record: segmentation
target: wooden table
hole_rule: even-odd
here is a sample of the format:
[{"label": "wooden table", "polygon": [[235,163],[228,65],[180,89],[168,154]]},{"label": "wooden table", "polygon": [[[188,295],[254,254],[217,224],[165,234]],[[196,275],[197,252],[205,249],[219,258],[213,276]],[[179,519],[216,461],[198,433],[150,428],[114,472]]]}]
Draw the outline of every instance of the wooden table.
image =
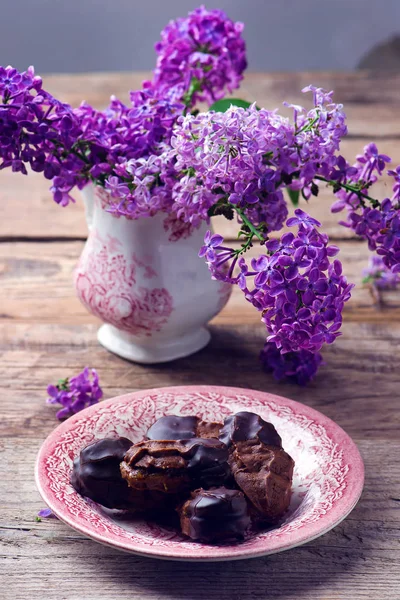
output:
[{"label": "wooden table", "polygon": [[[279,384],[261,371],[257,358],[264,338],[258,315],[236,289],[226,309],[212,323],[213,342],[197,355],[168,364],[149,367],[132,364],[106,352],[96,341],[97,320],[86,312],[75,296],[70,276],[87,237],[81,203],[63,210],[52,202],[46,181],[34,174],[26,178],[7,172],[0,173],[0,271],[1,417],[0,466],[1,548],[0,597],[5,600],[129,600],[183,599],[198,600],[308,599],[313,600],[400,600],[399,539],[400,477],[399,396],[400,374],[400,295],[392,294],[389,307],[377,309],[367,289],[361,287],[361,270],[369,257],[365,244],[337,225],[337,217],[329,213],[330,194],[322,193],[312,204],[311,211],[322,219],[325,229],[340,246],[347,275],[358,285],[345,311],[344,336],[324,352],[326,362],[314,383],[307,388]],[[56,520],[34,521],[43,504],[34,485],[34,459],[43,440],[57,424],[54,408],[45,404],[46,384],[80,371],[86,364],[98,368],[106,397],[149,387],[183,384],[219,384],[267,390],[304,402],[337,421],[356,441],[366,463],[366,485],[361,501],[348,518],[331,532],[313,542],[284,554],[234,563],[198,564],[170,563],[123,554],[90,541]],[[377,140],[381,149],[400,164],[400,76],[386,77],[360,72],[356,74],[315,73],[248,75],[240,95],[272,109],[284,100],[303,102],[299,89],[311,82],[336,91],[336,99],[346,105],[350,133],[343,145],[343,154],[351,159],[369,139]],[[64,100],[76,105],[83,97],[100,108],[112,93],[126,99],[128,89],[139,86],[144,74],[99,74],[45,77],[46,86]],[[233,232],[225,222],[220,228],[228,238]],[[385,183],[381,184],[380,193],[385,194]]]}]

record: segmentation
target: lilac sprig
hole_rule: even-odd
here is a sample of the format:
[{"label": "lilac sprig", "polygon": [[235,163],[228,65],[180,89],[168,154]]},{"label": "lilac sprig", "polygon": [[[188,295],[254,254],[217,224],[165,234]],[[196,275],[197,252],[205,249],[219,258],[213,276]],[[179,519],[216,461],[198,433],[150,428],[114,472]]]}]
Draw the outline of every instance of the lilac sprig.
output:
[{"label": "lilac sprig", "polygon": [[169,23],[161,33],[161,40],[154,46],[158,55],[152,85],[170,98],[184,102],[187,107],[192,107],[199,101],[213,102],[223,97],[227,90],[231,92],[238,87],[247,64],[245,43],[242,37],[243,23],[231,21],[222,10],[208,10],[202,6],[187,14],[186,18],[179,18]]},{"label": "lilac sprig", "polygon": [[[307,350],[315,353],[320,351],[324,343],[332,344],[339,335],[342,322],[342,312],[345,302],[349,300],[352,286],[342,274],[342,266],[339,260],[329,260],[339,252],[338,247],[329,245],[328,235],[318,232],[319,223],[297,208],[295,217],[287,221],[287,226],[298,226],[297,235],[286,233],[278,240],[271,240],[266,243],[266,254],[251,262],[251,272],[242,266],[242,276],[246,278],[246,286],[242,285],[246,298],[260,311],[268,333],[267,341],[274,342],[283,353]],[[249,288],[248,280],[253,280],[254,287]]]},{"label": "lilac sprig", "polygon": [[99,379],[96,370],[86,367],[83,371],[76,376],[61,380],[55,385],[49,385],[47,389],[49,396],[47,402],[51,404],[59,404],[63,407],[56,413],[56,417],[61,420],[67,418],[89,406],[97,403],[104,394],[99,384]]},{"label": "lilac sprig", "polygon": [[78,148],[76,143],[80,133],[79,121],[69,105],[61,103],[43,89],[41,79],[35,76],[33,66],[23,73],[9,66],[0,68],[0,168],[10,168],[14,171],[27,175],[26,163],[33,171],[42,172],[47,179],[53,180],[52,188],[54,200],[63,207],[72,200],[70,192],[74,186],[81,188],[87,183],[90,163],[84,152]]},{"label": "lilac sprig", "polygon": [[332,207],[332,212],[339,212],[346,209],[348,214],[346,222],[342,220],[341,224],[351,229],[358,235],[367,240],[369,249],[376,252],[382,259],[384,265],[395,273],[400,272],[400,167],[387,171],[387,175],[393,180],[392,187],[392,196],[381,201],[371,196],[371,188],[384,173],[386,165],[391,159],[386,155],[379,153],[375,144],[368,144],[364,149],[364,153],[358,156],[355,165],[344,167],[347,172],[345,181],[340,189],[336,189],[337,200]]},{"label": "lilac sprig", "polygon": [[[51,191],[56,202],[64,207],[73,200],[71,192],[74,187],[83,188],[90,180],[110,191],[110,211],[133,218],[152,216],[159,211],[171,212],[172,194],[166,180],[174,174],[167,153],[174,123],[184,110],[184,105],[166,100],[150,87],[131,94],[131,105],[125,105],[113,97],[109,107],[104,111],[98,111],[84,103],[78,110],[61,103],[43,89],[41,79],[34,76],[32,67],[22,74],[9,67],[0,69],[0,150],[1,168],[7,168],[27,174],[26,164],[52,181]],[[161,171],[165,180],[160,179]]]},{"label": "lilac sprig", "polygon": [[297,208],[294,217],[288,219],[286,226],[297,226],[297,235],[290,232],[283,234],[281,238],[268,240],[265,245],[266,251],[257,258],[252,258],[250,267],[243,256],[237,261],[239,273],[235,275],[232,267],[236,262],[238,251],[224,246],[222,236],[207,234],[200,254],[204,256],[214,278],[220,280],[237,283],[244,293],[246,298],[261,314],[268,333],[267,342],[273,342],[282,354],[306,350],[316,355],[325,343],[332,344],[339,335],[342,322],[342,312],[345,302],[350,300],[352,286],[342,274],[342,266],[339,260],[331,260],[340,251],[337,247],[329,244],[328,235],[318,232],[319,222]]}]

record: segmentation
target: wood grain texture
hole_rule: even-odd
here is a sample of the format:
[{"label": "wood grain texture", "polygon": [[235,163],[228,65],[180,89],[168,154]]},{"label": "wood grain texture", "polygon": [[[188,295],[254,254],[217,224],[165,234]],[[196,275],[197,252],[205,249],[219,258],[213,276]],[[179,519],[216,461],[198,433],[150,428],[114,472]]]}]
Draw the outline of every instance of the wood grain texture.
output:
[{"label": "wood grain texture", "polygon": [[[73,272],[84,244],[78,241],[60,242],[51,243],[29,242],[11,242],[0,244],[0,278],[3,294],[0,312],[3,318],[18,321],[39,322],[76,323],[99,322],[96,318],[89,315],[77,298],[73,286]],[[367,265],[369,253],[365,243],[354,241],[341,241],[339,258],[344,262],[347,279],[357,285],[352,292],[352,298],[345,308],[345,320],[384,322],[389,318],[400,318],[400,290],[386,292],[381,296],[385,304],[378,308],[369,288],[362,285],[362,269]],[[217,318],[217,322],[233,322],[238,315],[242,323],[259,323],[260,317],[250,303],[246,302],[240,289],[234,285],[231,298],[226,308]],[[261,251],[260,246],[256,245],[247,253],[247,257],[258,256]]]},{"label": "wood grain texture", "polygon": [[[339,217],[329,214],[330,195],[324,191],[311,206],[311,212],[323,222],[326,231],[337,240],[348,279],[358,284],[346,309],[342,337],[324,351],[325,362],[313,383],[306,388],[279,383],[262,371],[257,358],[265,335],[259,316],[236,288],[226,309],[213,320],[211,345],[193,356],[167,364],[152,366],[135,365],[108,353],[95,340],[99,321],[88,314],[73,294],[72,273],[87,235],[81,203],[64,210],[52,203],[45,180],[34,174],[28,179],[2,171],[0,177],[0,600],[270,600],[400,600],[400,468],[399,415],[400,363],[400,291],[384,294],[385,305],[378,310],[368,289],[360,286],[361,272],[369,254],[363,242],[345,237],[350,234],[336,223]],[[234,563],[199,564],[169,563],[123,554],[90,541],[56,520],[34,521],[43,504],[34,486],[33,467],[39,446],[56,424],[55,408],[44,403],[46,385],[87,365],[98,368],[106,398],[131,391],[169,385],[212,384],[254,388],[285,395],[318,409],[343,427],[356,440],[366,464],[366,486],[359,505],[343,523],[321,538],[285,554]],[[298,90],[311,82],[336,90],[336,98],[346,104],[351,134],[342,149],[348,159],[371,137],[380,139],[380,148],[400,162],[399,75],[387,77],[361,72],[354,74],[316,73],[247,75],[241,95],[272,109],[286,99],[296,102],[304,101]],[[94,74],[46,77],[47,88],[76,106],[83,97],[98,107],[104,106],[112,92],[126,99],[126,90],[139,86],[144,74]],[[224,222],[216,226],[229,239],[235,234],[231,225]],[[251,251],[254,256],[260,250],[256,245]],[[386,194],[384,182],[379,193]]]},{"label": "wood grain texture", "polygon": [[257,323],[245,325],[236,322],[229,323],[217,322],[212,326],[212,340],[209,346],[195,355],[166,364],[145,366],[127,362],[109,353],[98,345],[96,339],[96,325],[61,325],[18,323],[4,323],[0,325],[2,380],[4,417],[0,422],[0,436],[43,439],[54,424],[52,418],[57,409],[44,403],[46,385],[70,373],[75,373],[85,365],[95,366],[100,374],[106,397],[112,397],[129,391],[174,385],[193,385],[197,384],[226,385],[257,389],[287,396],[316,408],[337,422],[358,439],[398,439],[400,416],[397,410],[400,379],[400,357],[396,352],[400,335],[400,324],[345,323],[344,335],[324,351],[325,365],[321,367],[316,380],[306,388],[276,382],[271,376],[262,371],[258,356],[264,337],[262,326]]},{"label": "wood grain texture", "polygon": [[[398,502],[392,499],[394,493],[400,494],[400,464],[394,466],[387,462],[387,451],[396,456],[400,450],[399,442],[365,441],[358,443],[367,467],[366,489],[357,507],[346,521],[321,538],[287,554],[233,563],[199,564],[172,563],[141,558],[117,552],[90,541],[58,521],[50,520],[35,523],[34,515],[42,505],[32,481],[34,455],[38,445],[29,439],[21,442],[18,449],[11,440],[4,443],[0,475],[10,492],[3,498],[7,507],[4,516],[4,525],[0,530],[0,548],[4,570],[2,581],[5,593],[4,600],[33,600],[45,598],[51,600],[132,600],[194,600],[293,599],[306,598],[310,600],[368,600],[386,600],[398,598],[398,567],[396,560],[400,530],[398,519]],[[397,482],[393,488],[393,477]]]}]

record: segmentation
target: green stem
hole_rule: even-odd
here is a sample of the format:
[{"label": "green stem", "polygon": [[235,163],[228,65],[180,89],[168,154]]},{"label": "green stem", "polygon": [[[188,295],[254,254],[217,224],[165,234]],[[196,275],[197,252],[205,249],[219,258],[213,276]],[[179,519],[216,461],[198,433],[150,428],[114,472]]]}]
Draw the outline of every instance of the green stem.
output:
[{"label": "green stem", "polygon": [[[73,146],[69,149],[66,148],[61,142],[54,140],[52,142],[56,147],[61,148],[65,151],[64,152],[68,154],[68,153],[73,154],[80,159],[84,163],[87,165],[90,165],[90,161],[83,155],[79,152],[76,151]],[[49,121],[47,124],[55,131],[56,131],[56,129],[50,125]]]},{"label": "green stem", "polygon": [[238,256],[244,253],[252,246],[252,242],[254,235],[253,233],[249,235],[244,244],[242,244],[241,248],[234,251],[235,255]]},{"label": "green stem", "polygon": [[193,95],[198,91],[200,90],[202,86],[201,87],[202,82],[195,78],[193,79],[192,79],[190,84],[189,89],[186,94],[185,93],[182,100],[185,105],[184,115],[185,114],[186,114],[192,102]]},{"label": "green stem", "polygon": [[316,175],[315,179],[323,181],[329,185],[335,186],[339,186],[349,192],[356,194],[359,198],[361,197],[371,202],[374,208],[378,207],[381,203],[376,199],[371,197],[355,187],[345,183],[341,183],[337,181],[333,180],[326,179],[325,177]]},{"label": "green stem", "polygon": [[314,119],[304,126],[303,127],[303,128],[296,132],[296,136],[297,135],[301,133],[309,131],[313,126],[319,119],[319,115],[317,115]]},{"label": "green stem", "polygon": [[252,234],[252,237],[256,236],[263,244],[265,242],[265,238],[263,236],[245,215],[243,211],[237,207],[233,205],[231,205],[232,207],[236,212],[242,220],[243,222],[249,229]]}]

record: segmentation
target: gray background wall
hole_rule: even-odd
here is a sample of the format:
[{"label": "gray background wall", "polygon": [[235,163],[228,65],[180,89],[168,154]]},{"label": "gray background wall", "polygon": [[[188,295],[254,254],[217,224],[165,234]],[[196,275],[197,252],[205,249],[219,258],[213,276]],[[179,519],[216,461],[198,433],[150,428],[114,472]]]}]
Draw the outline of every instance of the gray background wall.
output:
[{"label": "gray background wall", "polygon": [[[0,0],[0,64],[11,64],[20,69],[34,63],[37,72],[77,72],[111,70],[144,70],[153,68],[155,57],[153,46],[163,26],[172,18],[185,15],[189,10],[199,5],[202,1],[180,0]],[[245,21],[245,36],[248,46],[249,69],[257,70],[353,69],[369,49],[400,30],[400,0],[214,0],[205,4],[210,8],[217,7],[226,11],[232,19]]]}]

